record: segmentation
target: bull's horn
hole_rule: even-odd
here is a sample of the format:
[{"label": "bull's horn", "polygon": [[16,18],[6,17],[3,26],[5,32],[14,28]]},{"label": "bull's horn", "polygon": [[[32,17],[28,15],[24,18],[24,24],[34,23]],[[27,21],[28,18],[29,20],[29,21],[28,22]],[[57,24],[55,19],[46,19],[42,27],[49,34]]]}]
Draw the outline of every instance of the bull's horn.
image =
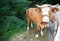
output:
[{"label": "bull's horn", "polygon": [[58,4],[54,5],[50,7],[58,7],[60,5]]},{"label": "bull's horn", "polygon": [[38,7],[43,7],[37,4],[35,5]]}]

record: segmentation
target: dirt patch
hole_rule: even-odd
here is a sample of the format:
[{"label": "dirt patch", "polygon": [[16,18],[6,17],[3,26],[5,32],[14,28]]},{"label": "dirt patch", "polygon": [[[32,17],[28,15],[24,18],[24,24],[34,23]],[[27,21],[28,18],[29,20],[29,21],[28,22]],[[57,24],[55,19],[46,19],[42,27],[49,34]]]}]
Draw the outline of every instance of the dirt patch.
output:
[{"label": "dirt patch", "polygon": [[[28,32],[27,30],[20,34],[20,33],[17,34],[13,36],[8,40],[11,41],[49,41],[49,40],[52,41],[54,40],[50,39],[52,37],[50,37],[49,36],[49,33],[46,28],[44,31],[44,36],[41,36],[39,32],[39,37],[37,38],[35,37],[36,33],[35,34],[35,29],[30,29]],[[50,35],[51,36],[51,34]]]}]

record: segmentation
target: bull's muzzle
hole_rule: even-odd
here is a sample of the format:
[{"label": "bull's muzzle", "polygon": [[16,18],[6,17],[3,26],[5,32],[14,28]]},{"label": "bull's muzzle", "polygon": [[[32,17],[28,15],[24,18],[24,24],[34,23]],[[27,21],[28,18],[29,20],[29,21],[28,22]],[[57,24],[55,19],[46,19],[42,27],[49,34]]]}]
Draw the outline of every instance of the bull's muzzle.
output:
[{"label": "bull's muzzle", "polygon": [[49,17],[47,16],[43,16],[42,21],[45,22],[49,22]]}]

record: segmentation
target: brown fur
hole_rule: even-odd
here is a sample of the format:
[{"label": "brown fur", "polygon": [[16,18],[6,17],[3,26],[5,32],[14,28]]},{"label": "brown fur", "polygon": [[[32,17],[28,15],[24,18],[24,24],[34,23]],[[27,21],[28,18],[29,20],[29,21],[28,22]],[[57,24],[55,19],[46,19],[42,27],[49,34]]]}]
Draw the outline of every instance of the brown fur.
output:
[{"label": "brown fur", "polygon": [[[32,22],[36,23],[37,29],[37,31],[40,31],[40,26],[42,22],[42,16],[43,18],[42,13],[40,8],[29,8],[26,12],[26,14],[28,25],[32,23]],[[44,29],[45,25],[44,23],[42,24],[43,28],[41,29]]]}]

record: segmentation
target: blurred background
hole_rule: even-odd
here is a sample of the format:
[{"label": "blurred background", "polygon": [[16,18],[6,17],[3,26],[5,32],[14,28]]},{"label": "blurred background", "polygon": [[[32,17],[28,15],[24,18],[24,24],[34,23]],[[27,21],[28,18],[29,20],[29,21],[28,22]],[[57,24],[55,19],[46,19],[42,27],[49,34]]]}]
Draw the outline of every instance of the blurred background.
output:
[{"label": "blurred background", "polygon": [[35,4],[40,4],[38,5],[47,4],[58,4],[59,3],[60,5],[60,0],[0,0],[0,41],[8,41],[8,38],[15,34],[16,33],[21,33],[26,30],[27,23],[26,20],[26,9],[30,8],[31,7],[36,7]]}]

